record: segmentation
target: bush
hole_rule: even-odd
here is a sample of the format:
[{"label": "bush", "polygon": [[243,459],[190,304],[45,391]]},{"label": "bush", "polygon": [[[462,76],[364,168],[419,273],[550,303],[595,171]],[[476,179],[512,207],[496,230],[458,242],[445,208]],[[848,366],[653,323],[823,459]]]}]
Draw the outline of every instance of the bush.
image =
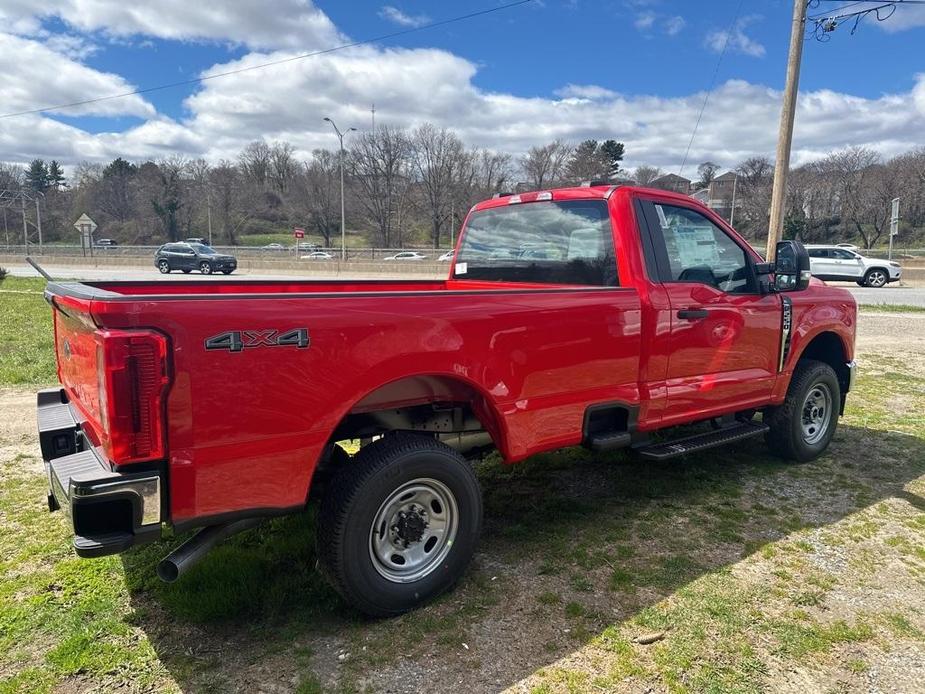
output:
[{"label": "bush", "polygon": [[0,268],[0,281],[1,281],[7,277],[8,272],[5,268],[1,267]]}]

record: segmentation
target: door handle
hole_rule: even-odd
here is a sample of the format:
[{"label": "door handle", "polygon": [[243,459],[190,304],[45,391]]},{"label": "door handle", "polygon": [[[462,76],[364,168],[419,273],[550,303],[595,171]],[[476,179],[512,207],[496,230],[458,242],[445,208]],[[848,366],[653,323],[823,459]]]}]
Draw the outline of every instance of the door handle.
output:
[{"label": "door handle", "polygon": [[705,309],[682,309],[677,312],[677,317],[681,319],[694,320],[704,319],[709,315],[709,311]]}]

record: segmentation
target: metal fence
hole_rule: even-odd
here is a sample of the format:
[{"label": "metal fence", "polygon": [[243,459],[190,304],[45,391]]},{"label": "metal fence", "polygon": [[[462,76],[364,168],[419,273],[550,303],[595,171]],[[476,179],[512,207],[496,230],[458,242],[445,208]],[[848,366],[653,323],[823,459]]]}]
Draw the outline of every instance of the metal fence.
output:
[{"label": "metal fence", "polygon": [[[0,255],[26,256],[89,257],[102,258],[152,258],[160,246],[95,246],[91,249],[75,245],[45,244],[41,247],[36,244],[0,245]],[[323,251],[332,255],[337,260],[341,260],[341,248],[302,247],[298,249],[291,247],[274,248],[246,246],[213,246],[217,252],[233,255],[239,258],[288,261],[298,260],[314,252]],[[347,262],[377,262],[399,253],[413,251],[423,254],[426,261],[436,262],[439,257],[453,249],[413,248],[388,249],[384,248],[347,248]],[[306,258],[305,262],[318,262]]]}]

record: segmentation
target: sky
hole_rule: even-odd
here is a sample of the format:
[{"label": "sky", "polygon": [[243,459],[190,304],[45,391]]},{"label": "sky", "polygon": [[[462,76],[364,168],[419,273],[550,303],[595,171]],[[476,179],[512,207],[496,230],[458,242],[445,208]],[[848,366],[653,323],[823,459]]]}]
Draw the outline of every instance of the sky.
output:
[{"label": "sky", "polygon": [[[97,103],[0,118],[0,161],[25,163],[35,158],[56,159],[68,168],[82,161],[105,162],[119,156],[138,161],[177,155],[211,161],[234,160],[245,144],[256,139],[289,141],[304,158],[316,147],[336,148],[337,141],[325,117],[332,117],[340,127],[371,128],[373,103],[377,125],[413,127],[427,121],[453,130],[468,144],[516,154],[552,140],[617,139],[626,143],[626,166],[651,165],[678,172],[693,176],[697,163],[708,159],[729,168],[749,156],[774,155],[793,4],[790,0],[535,0],[529,3],[454,23],[267,68]],[[0,0],[0,115],[41,108],[199,78],[376,37],[503,5],[507,0],[377,0],[148,0],[142,3],[109,0]],[[925,4],[901,6],[881,23],[871,14],[853,31],[850,21],[826,35],[827,42],[806,38],[792,158],[796,165],[849,145],[866,145],[889,157],[925,143]],[[811,0],[810,15],[832,15],[853,1]],[[687,150],[706,96],[707,102],[688,155]]]}]

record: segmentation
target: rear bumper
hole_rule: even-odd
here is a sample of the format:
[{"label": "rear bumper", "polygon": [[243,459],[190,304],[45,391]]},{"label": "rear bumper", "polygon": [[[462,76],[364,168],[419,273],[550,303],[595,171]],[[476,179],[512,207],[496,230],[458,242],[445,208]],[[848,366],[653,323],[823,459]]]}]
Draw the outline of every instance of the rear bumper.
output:
[{"label": "rear bumper", "polygon": [[90,557],[119,553],[134,545],[159,539],[163,512],[163,476],[159,469],[128,473],[113,471],[86,440],[62,388],[39,391],[37,398],[39,439],[49,483],[48,504],[51,511],[61,509],[70,518],[74,534],[73,547],[79,556]]}]

